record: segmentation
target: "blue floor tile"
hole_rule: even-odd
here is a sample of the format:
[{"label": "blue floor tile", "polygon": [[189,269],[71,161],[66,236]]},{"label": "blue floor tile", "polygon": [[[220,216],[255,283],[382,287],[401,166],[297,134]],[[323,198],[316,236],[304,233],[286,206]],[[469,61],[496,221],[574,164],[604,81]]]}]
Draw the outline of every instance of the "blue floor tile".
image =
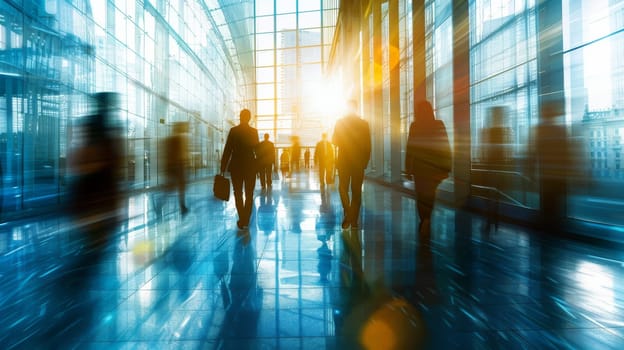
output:
[{"label": "blue floor tile", "polygon": [[[365,182],[359,228],[341,230],[342,208],[334,184],[322,199],[314,174],[303,173],[276,182],[270,194],[256,190],[254,210],[249,231],[238,231],[233,200],[225,203],[210,196],[211,182],[192,183],[188,188],[189,214],[183,217],[177,211],[176,197],[156,191],[133,195],[127,202],[128,221],[121,224],[109,247],[91,261],[80,249],[79,231],[69,217],[43,217],[0,225],[0,342],[2,348],[181,349],[337,349],[396,346],[437,349],[624,349],[624,252],[567,239],[548,237],[525,228],[504,223],[488,236],[481,233],[482,217],[437,204],[433,214],[431,242],[418,240],[414,198],[369,181]],[[167,201],[159,218],[150,204],[155,195]]]}]

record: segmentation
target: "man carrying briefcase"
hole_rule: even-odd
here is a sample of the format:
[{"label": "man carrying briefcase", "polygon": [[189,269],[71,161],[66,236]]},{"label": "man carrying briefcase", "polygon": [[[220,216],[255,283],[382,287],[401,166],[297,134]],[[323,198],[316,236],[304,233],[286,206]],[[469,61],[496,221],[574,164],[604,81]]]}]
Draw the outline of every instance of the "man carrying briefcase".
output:
[{"label": "man carrying briefcase", "polygon": [[239,219],[237,225],[239,229],[244,229],[248,227],[252,211],[253,201],[253,194],[256,181],[257,166],[256,163],[256,148],[259,143],[258,131],[249,125],[251,117],[251,112],[247,109],[243,109],[240,113],[240,124],[230,129],[225,145],[221,162],[221,174],[225,173],[226,169],[230,171],[236,207]]}]

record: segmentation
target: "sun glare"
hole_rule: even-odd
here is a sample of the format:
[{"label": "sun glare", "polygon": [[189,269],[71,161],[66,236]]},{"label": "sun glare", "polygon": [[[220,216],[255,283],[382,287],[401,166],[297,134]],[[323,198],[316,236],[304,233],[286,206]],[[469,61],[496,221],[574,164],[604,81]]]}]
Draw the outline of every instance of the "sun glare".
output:
[{"label": "sun glare", "polygon": [[322,117],[322,123],[324,128],[329,129],[333,127],[336,121],[344,114],[346,107],[346,99],[345,95],[337,82],[333,81],[326,81],[319,86],[321,86],[314,98],[318,111]]}]

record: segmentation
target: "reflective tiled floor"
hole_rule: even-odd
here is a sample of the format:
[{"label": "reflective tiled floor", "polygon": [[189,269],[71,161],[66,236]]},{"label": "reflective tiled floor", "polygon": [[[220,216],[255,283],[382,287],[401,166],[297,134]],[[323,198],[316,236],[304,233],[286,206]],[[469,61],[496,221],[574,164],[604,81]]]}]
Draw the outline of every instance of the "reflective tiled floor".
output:
[{"label": "reflective tiled floor", "polygon": [[[503,223],[497,232],[482,234],[483,221],[478,216],[436,205],[431,243],[419,243],[414,201],[410,196],[366,181],[359,230],[340,230],[342,211],[335,186],[321,193],[314,177],[304,173],[277,182],[268,194],[256,191],[254,215],[249,231],[237,231],[233,201],[223,203],[211,197],[211,183],[194,183],[187,189],[191,213],[181,218],[174,196],[156,192],[131,197],[127,207],[129,217],[96,267],[88,270],[92,278],[77,273],[86,260],[77,260],[76,231],[70,220],[59,216],[0,225],[0,348],[184,349],[355,349],[359,348],[502,349],[624,349],[624,257],[620,250],[549,237]],[[162,218],[157,220],[152,203],[165,200]]]}]

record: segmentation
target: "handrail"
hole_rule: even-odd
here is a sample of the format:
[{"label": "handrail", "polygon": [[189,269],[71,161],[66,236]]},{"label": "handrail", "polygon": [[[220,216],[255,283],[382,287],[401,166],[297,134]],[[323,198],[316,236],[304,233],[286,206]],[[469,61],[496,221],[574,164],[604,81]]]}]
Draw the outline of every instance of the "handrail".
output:
[{"label": "handrail", "polygon": [[471,187],[474,187],[488,190],[489,191],[493,191],[497,193],[499,195],[505,198],[510,202],[515,205],[518,206],[525,208],[530,208],[519,201],[510,196],[496,188],[497,187],[479,185],[471,184]]}]

